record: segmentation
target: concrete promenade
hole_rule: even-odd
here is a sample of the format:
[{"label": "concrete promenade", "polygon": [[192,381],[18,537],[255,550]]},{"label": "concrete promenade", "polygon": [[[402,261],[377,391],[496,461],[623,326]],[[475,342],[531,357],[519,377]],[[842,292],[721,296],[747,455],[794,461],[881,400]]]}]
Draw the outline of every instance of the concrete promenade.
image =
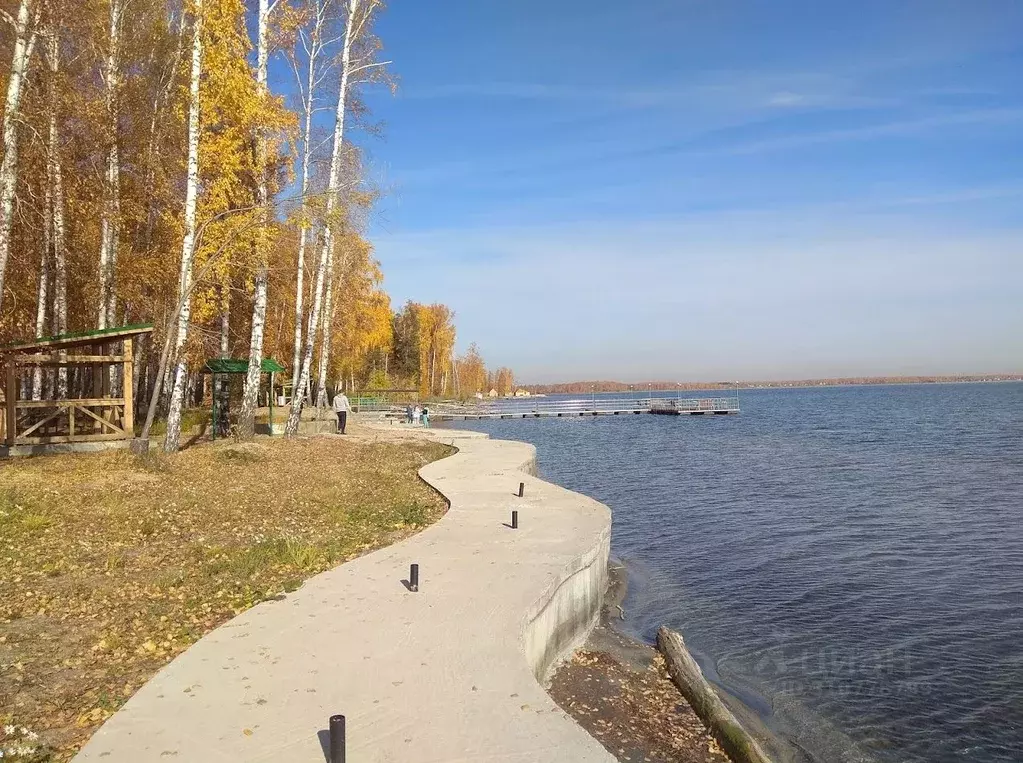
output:
[{"label": "concrete promenade", "polygon": [[[555,705],[537,680],[588,633],[596,619],[605,587],[611,518],[605,506],[530,476],[536,459],[533,447],[443,429],[414,434],[456,444],[460,453],[422,468],[421,476],[449,499],[451,508],[439,522],[418,535],[318,575],[281,600],[260,604],[202,638],[149,681],[99,730],[75,759],[78,763],[277,761],[316,763],[324,761],[328,716],[346,714],[348,762],[449,763],[455,761],[614,761],[604,748]],[[412,594],[404,584],[412,561],[420,564],[420,591]],[[519,530],[508,527],[512,508],[519,511]],[[515,496],[519,482],[526,482],[525,498]]]}]

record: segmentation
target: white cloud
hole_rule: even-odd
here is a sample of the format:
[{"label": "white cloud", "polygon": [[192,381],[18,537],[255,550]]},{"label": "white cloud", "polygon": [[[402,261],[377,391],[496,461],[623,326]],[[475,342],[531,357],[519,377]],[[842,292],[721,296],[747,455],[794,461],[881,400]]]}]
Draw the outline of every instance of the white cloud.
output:
[{"label": "white cloud", "polygon": [[869,140],[888,137],[911,136],[953,127],[1014,124],[1023,121],[1023,108],[1006,108],[969,111],[938,115],[923,118],[882,123],[858,127],[816,132],[809,132],[782,137],[734,144],[692,153],[703,155],[728,155],[749,154],[783,150],[813,145]]},{"label": "white cloud", "polygon": [[773,94],[768,100],[768,104],[772,106],[786,107],[800,105],[806,102],[805,97],[797,93],[784,91]]}]

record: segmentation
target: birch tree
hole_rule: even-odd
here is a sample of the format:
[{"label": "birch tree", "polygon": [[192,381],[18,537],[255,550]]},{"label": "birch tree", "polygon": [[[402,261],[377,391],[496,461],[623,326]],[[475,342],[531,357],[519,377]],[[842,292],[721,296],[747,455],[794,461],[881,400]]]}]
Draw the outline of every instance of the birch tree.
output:
[{"label": "birch tree", "polygon": [[317,269],[316,280],[298,381],[294,388],[290,412],[286,427],[286,434],[290,436],[297,434],[306,392],[309,382],[311,365],[317,331],[321,322],[320,312],[327,269],[331,258],[334,239],[336,203],[340,185],[343,143],[352,47],[362,26],[358,17],[359,0],[345,0],[347,15],[341,65],[330,168],[326,194],[325,222]]},{"label": "birch tree", "polygon": [[[248,273],[266,274],[267,239],[269,224],[267,209],[271,190],[267,173],[269,146],[277,146],[265,136],[287,134],[292,122],[276,100],[268,98],[264,87],[259,87],[247,59],[251,46],[245,26],[245,5],[239,0],[204,0],[201,12],[201,33],[199,79],[197,184],[199,191],[194,210],[186,210],[185,253],[179,294],[183,294],[191,284],[191,267],[196,266],[203,272],[213,257],[216,261],[209,281],[197,280],[195,293],[185,300],[177,321],[176,377],[172,384],[168,420],[180,422],[179,377],[187,376],[187,361],[180,348],[186,346],[182,336],[192,321],[203,326],[188,351],[220,352],[207,341],[217,335],[210,323],[219,320],[222,334],[229,302],[222,298],[224,290],[244,289]],[[174,427],[168,425],[169,448],[174,449]],[[261,309],[264,323],[255,327],[261,335],[265,321],[265,301]],[[266,300],[265,286],[256,304]],[[267,183],[265,195],[260,186],[260,177]],[[260,142],[268,148],[257,152]],[[190,145],[189,176],[192,161]]]},{"label": "birch tree", "polygon": [[[257,162],[259,175],[257,182],[257,201],[263,221],[261,234],[257,238],[257,267],[254,284],[254,293],[249,356],[239,427],[243,436],[251,436],[254,431],[254,417],[261,377],[261,369],[268,294],[268,267],[266,259],[266,227],[269,217],[268,201],[267,154],[266,136],[262,131],[256,137]],[[270,15],[277,4],[277,0],[271,5],[268,0],[259,0],[257,27],[257,60],[256,79],[259,97],[265,98],[267,94],[267,68],[269,53],[269,33]]]},{"label": "birch tree", "polygon": [[16,18],[3,12],[3,19],[13,28],[14,42],[11,70],[9,77],[2,124],[4,151],[0,167],[0,307],[3,303],[5,274],[10,251],[13,211],[17,180],[18,162],[18,124],[20,119],[21,103],[33,50],[36,42],[39,0],[20,0]]},{"label": "birch tree", "polygon": [[[38,338],[45,335],[48,301],[49,284],[51,276],[52,214],[52,182],[46,182],[43,223],[43,237],[40,258],[36,307],[35,333]],[[32,400],[40,400],[42,395],[43,368],[37,365],[33,370],[32,395]]]},{"label": "birch tree", "polygon": [[[58,80],[60,72],[60,24],[54,19],[48,30],[47,60],[49,73],[48,94],[48,121],[46,155],[47,219],[44,223],[44,230],[49,232],[53,271],[52,334],[57,335],[66,333],[68,328],[67,281],[67,265],[64,211],[65,206],[63,174],[60,150]],[[57,397],[67,397],[67,367],[59,367],[57,374]]]},{"label": "birch tree", "polygon": [[[331,350],[332,330],[335,314],[334,292],[335,274],[334,255],[336,248],[336,243],[329,251],[326,266],[325,290],[322,320],[322,337],[320,345],[320,355],[315,399],[317,408],[322,409],[328,405],[326,387],[327,374]],[[340,269],[343,277],[345,269],[342,265]]]},{"label": "birch tree", "polygon": [[345,119],[349,105],[349,87],[355,77],[365,77],[366,72],[386,66],[389,62],[379,62],[372,60],[379,46],[369,44],[364,55],[358,55],[359,44],[370,41],[369,32],[375,13],[383,7],[383,0],[342,0],[345,13],[345,31],[341,58],[338,93],[329,176],[325,196],[324,226],[318,260],[316,282],[298,379],[293,391],[292,403],[285,434],[292,435],[297,433],[301,412],[310,378],[311,365],[323,298],[324,282],[330,275],[327,271],[339,231],[340,219],[338,206],[343,159]]},{"label": "birch tree", "polygon": [[194,0],[193,11],[193,35],[189,84],[186,193],[184,208],[184,232],[180,265],[179,286],[179,309],[176,325],[174,344],[175,365],[167,419],[167,428],[164,446],[165,452],[174,452],[179,448],[182,409],[187,371],[187,365],[183,350],[187,338],[191,311],[192,271],[196,240],[196,218],[199,172],[200,112],[200,84],[202,73],[202,0]]},{"label": "birch tree", "polygon": [[120,232],[120,165],[118,135],[119,125],[118,93],[120,80],[120,46],[123,0],[109,0],[109,41],[102,74],[105,85],[105,108],[107,139],[106,167],[99,258],[99,286],[98,327],[102,329],[116,324],[116,292],[114,283]]},{"label": "birch tree", "polygon": [[[303,331],[305,284],[305,255],[311,232],[309,217],[310,165],[314,151],[312,140],[312,128],[314,115],[317,110],[317,94],[330,67],[323,65],[324,51],[337,40],[330,39],[329,25],[335,6],[335,0],[313,0],[311,26],[307,35],[305,28],[298,30],[296,47],[289,57],[301,103],[302,135],[300,167],[300,213],[294,307],[294,338],[292,362],[292,389],[297,386],[299,376]],[[297,46],[301,46],[305,59],[304,71],[300,71],[300,66]]]},{"label": "birch tree", "polygon": [[262,122],[255,125],[255,173],[256,180],[255,201],[259,223],[253,242],[255,270],[248,364],[239,423],[240,435],[251,436],[254,432],[254,418],[262,375],[261,370],[267,318],[269,282],[269,261],[271,240],[278,228],[271,212],[275,189],[271,187],[271,167],[277,165],[279,157],[269,136],[281,128],[279,104],[271,98],[267,82],[268,61],[274,46],[273,38],[279,36],[279,29],[275,33],[271,25],[280,0],[259,0],[257,14],[255,98],[263,107],[259,110],[265,115]]}]

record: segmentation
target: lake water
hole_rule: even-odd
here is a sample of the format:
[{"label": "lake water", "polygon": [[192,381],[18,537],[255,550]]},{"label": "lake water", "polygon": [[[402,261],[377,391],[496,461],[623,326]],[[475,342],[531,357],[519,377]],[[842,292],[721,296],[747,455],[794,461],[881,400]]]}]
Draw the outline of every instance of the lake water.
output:
[{"label": "lake water", "polygon": [[763,389],[740,392],[741,415],[711,417],[628,416],[459,422],[459,426],[536,444],[543,477],[604,502],[614,510],[613,553],[628,565],[630,577],[626,628],[649,642],[661,623],[681,631],[710,678],[756,711],[774,732],[798,746],[814,761],[1023,761],[1023,383]]}]

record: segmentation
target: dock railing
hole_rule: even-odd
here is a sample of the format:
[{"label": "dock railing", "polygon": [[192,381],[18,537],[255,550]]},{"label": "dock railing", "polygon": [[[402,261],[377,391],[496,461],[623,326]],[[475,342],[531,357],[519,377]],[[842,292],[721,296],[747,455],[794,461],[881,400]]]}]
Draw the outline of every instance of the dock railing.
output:
[{"label": "dock railing", "polygon": [[432,412],[441,415],[465,416],[512,417],[574,415],[620,413],[638,413],[669,409],[681,412],[704,411],[738,411],[738,401],[734,398],[655,398],[635,396],[631,397],[582,397],[570,399],[512,398],[479,401],[466,404],[438,404],[430,407]]},{"label": "dock railing", "polygon": [[738,399],[734,397],[720,397],[718,398],[662,398],[653,400],[649,410],[656,411],[673,411],[682,412],[705,411],[739,411]]},{"label": "dock railing", "polygon": [[566,415],[585,413],[621,411],[645,411],[649,409],[650,400],[646,398],[600,398],[583,397],[570,399],[524,398],[507,398],[489,399],[461,404],[438,404],[431,407],[431,412],[435,410],[438,414],[498,416],[502,415],[519,416],[532,414],[549,416],[561,414]]},{"label": "dock railing", "polygon": [[[630,397],[615,397],[584,396],[570,399],[528,398],[492,398],[464,402],[444,401],[427,404],[432,416],[439,418],[516,418],[611,414],[618,413],[676,412],[684,413],[701,412],[739,412],[738,401],[735,397],[705,398],[653,397],[634,396]],[[396,403],[377,399],[353,398],[351,402],[358,411],[381,412],[397,416],[404,415],[407,403]]]}]

